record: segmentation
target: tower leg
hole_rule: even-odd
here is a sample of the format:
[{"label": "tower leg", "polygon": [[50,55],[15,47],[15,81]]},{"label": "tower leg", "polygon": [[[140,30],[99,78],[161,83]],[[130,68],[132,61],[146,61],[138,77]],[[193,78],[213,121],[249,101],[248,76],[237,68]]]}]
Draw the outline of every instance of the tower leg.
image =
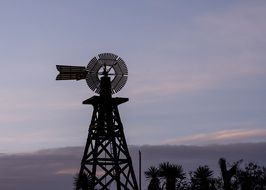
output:
[{"label": "tower leg", "polygon": [[138,186],[134,172],[132,162],[127,145],[118,109],[118,104],[125,102],[125,98],[112,98],[110,105],[103,105],[100,97],[96,96],[91,99],[88,104],[92,104],[94,108],[88,136],[81,164],[79,175],[79,179],[83,179],[81,177],[84,173],[91,177],[90,185],[91,189],[108,190],[138,190]]}]

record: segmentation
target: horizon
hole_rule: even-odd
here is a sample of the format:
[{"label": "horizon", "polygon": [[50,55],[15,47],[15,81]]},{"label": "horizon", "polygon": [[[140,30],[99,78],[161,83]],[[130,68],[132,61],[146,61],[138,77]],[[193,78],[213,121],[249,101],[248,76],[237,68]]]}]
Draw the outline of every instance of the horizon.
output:
[{"label": "horizon", "polygon": [[[211,147],[215,146],[219,147],[233,146],[244,145],[248,144],[249,145],[253,145],[262,144],[266,143],[266,139],[265,141],[255,142],[244,142],[230,143],[226,143],[220,144],[222,143],[212,144],[197,144],[199,145],[194,144],[190,145],[190,144],[154,144],[156,145],[152,144],[127,144],[129,148],[130,147],[169,147],[196,147],[200,148],[207,147]],[[29,154],[36,153],[42,151],[46,151],[58,149],[71,148],[80,148],[85,147],[85,143],[84,146],[80,145],[81,146],[64,146],[60,147],[46,148],[34,150],[27,152],[16,152],[10,153],[0,152],[0,155],[14,155],[25,154]]]},{"label": "horizon", "polygon": [[[23,154],[1,155],[0,158],[0,189],[13,190],[19,186],[20,190],[41,189],[64,189],[68,190],[73,189],[73,176],[78,172],[80,161],[84,147],[66,147],[62,148],[57,148],[42,150],[36,152]],[[230,145],[194,146],[161,145],[153,146],[142,146],[142,186],[144,190],[147,186],[148,181],[145,180],[144,171],[151,166],[157,166],[158,168],[159,163],[168,162],[182,165],[188,177],[189,171],[195,171],[198,166],[203,165],[208,165],[214,172],[214,176],[220,176],[220,172],[218,164],[219,158],[223,157],[228,161],[229,165],[239,160],[243,159],[243,163],[240,165],[242,169],[247,163],[251,162],[256,163],[260,166],[266,166],[266,149],[265,151],[266,142],[262,143],[250,143]],[[136,176],[138,176],[138,155],[139,147],[129,146],[130,151]],[[9,183],[11,179],[13,183]]]}]

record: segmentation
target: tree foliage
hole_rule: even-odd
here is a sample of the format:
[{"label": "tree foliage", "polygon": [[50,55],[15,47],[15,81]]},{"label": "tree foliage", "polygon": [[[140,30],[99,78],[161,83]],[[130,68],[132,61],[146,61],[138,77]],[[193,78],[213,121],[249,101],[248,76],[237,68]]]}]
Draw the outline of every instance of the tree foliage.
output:
[{"label": "tree foliage", "polygon": [[75,190],[92,190],[92,180],[91,176],[87,175],[89,174],[83,173],[81,175],[77,174],[76,175],[74,178],[74,186]]},{"label": "tree foliage", "polygon": [[214,190],[215,188],[214,183],[215,181],[213,177],[213,171],[206,165],[204,166],[200,166],[192,173],[191,174],[191,189],[194,190]]},{"label": "tree foliage", "polygon": [[185,174],[181,165],[171,164],[168,162],[164,162],[159,165],[159,173],[160,177],[162,177],[165,181],[165,189],[168,190],[175,190],[176,188],[177,182],[181,183],[180,182],[184,179],[185,179]]},{"label": "tree foliage", "polygon": [[150,166],[146,172],[145,170],[145,174],[146,178],[150,180],[150,182],[148,186],[148,190],[159,190],[160,188],[159,172],[159,169],[153,166],[151,166],[151,168]]},{"label": "tree foliage", "polygon": [[187,177],[181,165],[174,164],[167,162],[160,163],[158,168],[152,165],[145,173],[146,178],[150,180],[148,190],[266,190],[266,167],[259,166],[258,164],[251,162],[241,167],[242,160],[229,164],[224,158],[220,158],[218,164],[221,172],[221,176],[214,176],[214,172],[207,165],[201,166],[201,165],[194,171],[189,172],[189,177]]},{"label": "tree foliage", "polygon": [[238,188],[242,190],[265,190],[266,188],[266,169],[265,167],[261,167],[258,165],[254,163],[251,162],[247,164],[243,170],[238,170],[237,175],[237,180]]}]

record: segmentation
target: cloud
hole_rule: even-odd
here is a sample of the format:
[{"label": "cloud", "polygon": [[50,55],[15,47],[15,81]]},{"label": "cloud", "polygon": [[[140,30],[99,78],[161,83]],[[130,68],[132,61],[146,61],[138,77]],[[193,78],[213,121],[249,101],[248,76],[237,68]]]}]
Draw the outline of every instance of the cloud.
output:
[{"label": "cloud", "polygon": [[[141,81],[137,81],[134,85],[139,87],[134,89],[133,88],[128,90],[128,94],[136,99],[141,99],[145,98],[146,101],[150,101],[148,100],[156,98],[161,98],[167,96],[168,96],[185,93],[191,93],[199,90],[206,89],[207,86],[209,86],[210,82],[205,76],[200,76],[196,77],[190,76],[183,76],[185,77],[172,75],[170,76],[163,76],[165,77],[159,79],[154,76],[154,78],[149,75],[150,76],[145,79],[145,82]],[[150,78],[153,78],[153,80],[150,80]],[[152,93],[153,97],[150,97]]]},{"label": "cloud", "polygon": [[[64,147],[66,148],[61,148],[41,150],[33,153],[14,154],[4,155],[0,155],[0,189],[9,190],[19,189],[22,190],[32,190],[36,189],[40,190],[51,189],[58,189],[73,190],[73,177],[78,172],[83,151],[83,147]],[[245,162],[254,161],[261,165],[266,165],[266,156],[265,149],[266,143],[246,143],[244,144],[214,145],[208,146],[170,146],[166,145],[156,146],[129,146],[136,175],[138,177],[138,151],[141,150],[142,154],[142,173],[151,165],[157,166],[161,162],[168,161],[172,163],[181,164],[184,168],[186,172],[193,170],[195,170],[198,165],[208,165],[214,170],[216,175],[219,175],[218,159],[221,157],[225,157],[231,163],[240,159],[244,159]],[[142,175],[143,188],[147,187],[147,182]],[[101,175],[99,170],[99,175]]]},{"label": "cloud", "polygon": [[8,114],[4,113],[0,116],[0,125],[8,124],[21,123],[29,120],[31,118],[27,116],[15,115],[11,113]]},{"label": "cloud", "polygon": [[[196,18],[196,22],[198,27],[199,36],[203,38],[205,42],[203,45],[204,52],[208,53],[206,60],[211,67],[211,60],[215,67],[213,69],[214,73],[213,77],[217,76],[232,77],[248,77],[266,74],[265,59],[264,53],[265,49],[265,39],[266,27],[264,19],[266,15],[266,9],[265,2],[261,3],[247,3],[237,4],[237,6],[231,6],[226,9],[222,9],[212,14],[206,13]],[[197,40],[201,40],[199,37]],[[198,61],[204,60],[202,59]]]},{"label": "cloud", "polygon": [[66,168],[62,169],[56,172],[55,174],[58,175],[72,175],[72,176],[78,173],[78,169],[76,168]]},{"label": "cloud", "polygon": [[239,78],[243,79],[242,82],[266,73],[265,60],[265,39],[266,27],[264,19],[266,15],[265,3],[259,4],[251,4],[243,3],[236,6],[231,6],[225,9],[220,9],[215,12],[208,11],[194,18],[194,22],[190,23],[190,30],[186,27],[182,28],[178,25],[171,29],[176,32],[171,35],[171,39],[164,38],[159,41],[158,47],[163,47],[159,50],[166,48],[162,54],[147,52],[148,57],[141,57],[142,63],[152,63],[152,65],[142,65],[145,69],[139,73],[134,71],[133,76],[135,77],[134,85],[135,87],[131,89],[130,94],[135,97],[145,97],[150,95],[164,97],[184,93],[190,94],[208,89],[221,88],[221,84],[230,84],[232,80]]},{"label": "cloud", "polygon": [[240,142],[244,142],[248,140],[261,139],[266,138],[266,129],[261,129],[257,128],[259,129],[237,129],[225,130],[209,133],[201,133],[193,135],[182,137],[179,138],[166,140],[164,143],[167,144],[214,144],[219,143]]}]

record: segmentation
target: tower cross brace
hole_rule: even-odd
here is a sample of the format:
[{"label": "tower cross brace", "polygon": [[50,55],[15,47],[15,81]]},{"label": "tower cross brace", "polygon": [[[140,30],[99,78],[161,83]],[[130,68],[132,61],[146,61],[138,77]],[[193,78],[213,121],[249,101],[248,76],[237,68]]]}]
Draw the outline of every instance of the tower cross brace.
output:
[{"label": "tower cross brace", "polygon": [[80,176],[84,174],[84,172],[88,175],[92,177],[92,187],[99,189],[106,190],[113,188],[119,190],[125,189],[126,190],[137,190],[138,186],[134,172],[132,162],[127,145],[119,113],[118,106],[119,105],[129,100],[126,98],[112,98],[109,90],[110,88],[110,77],[101,77],[101,87],[100,96],[95,96],[83,102],[83,104],[88,104],[93,106],[93,112],[86,145],[81,163],[81,166],[79,174]]}]

